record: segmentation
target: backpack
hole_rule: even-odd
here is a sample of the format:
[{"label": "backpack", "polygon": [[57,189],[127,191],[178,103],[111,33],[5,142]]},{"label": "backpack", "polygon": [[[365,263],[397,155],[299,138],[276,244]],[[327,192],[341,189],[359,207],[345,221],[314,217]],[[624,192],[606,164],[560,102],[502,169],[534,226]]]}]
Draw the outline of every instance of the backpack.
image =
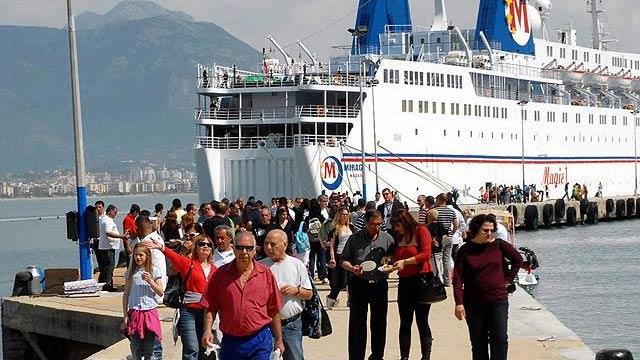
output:
[{"label": "backpack", "polygon": [[307,336],[313,339],[318,339],[322,337],[330,335],[332,332],[332,326],[328,315],[322,303],[319,295],[313,281],[311,281],[312,291],[312,296],[310,300],[304,301],[304,308],[301,315],[302,325],[302,332],[303,336]]},{"label": "backpack", "polygon": [[432,246],[432,252],[442,252],[442,242],[443,236],[447,235],[448,233],[447,229],[441,223],[437,222],[433,222],[426,226],[432,238],[438,242],[439,246]]},{"label": "backpack", "polygon": [[297,231],[294,236],[294,243],[295,249],[297,254],[302,254],[309,250],[310,248],[309,236],[303,230],[305,223],[301,222]]},{"label": "backpack", "polygon": [[314,242],[318,242],[319,240],[319,236],[322,225],[322,223],[319,218],[314,217],[314,218],[309,219],[308,224],[308,230],[307,232],[309,236],[310,241]]}]

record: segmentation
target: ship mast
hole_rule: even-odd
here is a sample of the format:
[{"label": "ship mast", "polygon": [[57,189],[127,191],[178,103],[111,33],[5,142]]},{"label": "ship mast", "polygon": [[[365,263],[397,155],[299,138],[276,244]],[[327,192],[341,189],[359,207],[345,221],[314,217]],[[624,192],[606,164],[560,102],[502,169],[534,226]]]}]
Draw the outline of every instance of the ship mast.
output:
[{"label": "ship mast", "polygon": [[603,19],[599,16],[606,11],[601,7],[603,0],[587,0],[587,3],[590,7],[587,12],[591,14],[592,20],[592,48],[600,50],[606,50],[607,44],[610,43],[617,42],[617,39],[605,39],[610,34],[606,32],[606,26]]}]

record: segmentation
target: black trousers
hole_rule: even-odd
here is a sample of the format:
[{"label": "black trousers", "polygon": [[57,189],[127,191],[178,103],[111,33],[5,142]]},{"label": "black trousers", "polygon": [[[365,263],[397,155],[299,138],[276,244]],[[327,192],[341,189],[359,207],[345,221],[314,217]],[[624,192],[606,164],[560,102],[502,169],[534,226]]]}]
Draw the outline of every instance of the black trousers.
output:
[{"label": "black trousers", "polygon": [[341,256],[338,254],[336,254],[336,267],[333,269],[329,269],[329,273],[330,285],[331,291],[328,297],[334,300],[338,298],[339,294],[346,285],[347,279],[347,271],[342,268],[341,263]]},{"label": "black trousers", "polygon": [[388,299],[388,284],[386,280],[379,281],[375,283],[369,283],[368,281],[352,276],[349,281],[350,306],[348,344],[349,360],[364,360],[365,356],[367,339],[367,318],[369,307],[371,311],[369,326],[371,334],[371,354],[368,359],[371,360],[383,360],[386,338]]},{"label": "black trousers", "polygon": [[419,333],[422,359],[425,360],[430,359],[432,344],[432,335],[428,320],[431,304],[420,304],[418,301],[418,291],[417,291],[419,279],[417,275],[409,277],[400,277],[398,288],[398,305],[400,318],[399,341],[401,358],[409,358],[411,345],[411,330],[414,317],[414,313]]},{"label": "black trousers", "polygon": [[473,360],[507,360],[508,344],[507,326],[508,320],[508,300],[502,300],[488,304],[475,304],[465,303],[466,322],[468,326],[470,339],[472,347]]},{"label": "black trousers", "polygon": [[105,283],[105,288],[113,288],[113,273],[115,265],[115,250],[111,249],[112,250],[98,250],[96,255],[100,272],[98,279],[98,283]]}]

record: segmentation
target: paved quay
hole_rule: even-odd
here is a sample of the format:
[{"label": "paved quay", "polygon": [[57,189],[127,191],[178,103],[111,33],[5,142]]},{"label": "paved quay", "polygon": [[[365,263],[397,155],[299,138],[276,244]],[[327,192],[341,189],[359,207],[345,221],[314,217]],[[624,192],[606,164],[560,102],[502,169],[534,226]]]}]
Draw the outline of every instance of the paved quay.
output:
[{"label": "paved quay", "polygon": [[[3,326],[20,331],[57,337],[68,340],[99,345],[107,348],[92,355],[88,359],[125,359],[129,353],[129,342],[118,334],[118,327],[121,317],[121,293],[103,293],[102,297],[77,299],[56,297],[30,297],[6,298],[3,302]],[[571,330],[567,328],[551,313],[522,289],[518,289],[510,298],[509,338],[509,359],[553,359],[592,360],[596,356]],[[470,347],[465,323],[456,320],[453,314],[454,304],[450,295],[447,300],[431,306],[430,323],[434,338],[432,359],[471,359]],[[346,306],[346,291],[340,294],[341,304],[329,312],[333,327],[333,335],[317,340],[304,338],[305,357],[310,360],[325,360],[347,359],[348,310]],[[391,279],[390,286],[387,338],[385,358],[393,360],[399,358],[398,335],[399,318],[397,306],[397,280]],[[179,359],[181,346],[173,344],[170,322],[163,321],[164,340],[164,359]],[[414,324],[411,360],[420,358],[417,329]],[[160,317],[166,321],[173,315],[173,309],[160,308]],[[319,286],[322,299],[328,294],[328,286]]]}]

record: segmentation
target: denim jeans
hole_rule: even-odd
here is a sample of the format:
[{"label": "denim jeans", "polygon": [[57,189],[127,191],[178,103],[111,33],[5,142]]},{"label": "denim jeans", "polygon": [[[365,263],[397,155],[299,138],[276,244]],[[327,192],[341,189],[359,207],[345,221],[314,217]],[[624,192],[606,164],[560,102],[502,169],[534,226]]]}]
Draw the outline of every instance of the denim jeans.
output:
[{"label": "denim jeans", "polygon": [[178,322],[178,328],[182,344],[182,360],[197,360],[200,353],[204,353],[204,349],[202,349],[200,345],[203,334],[203,330],[204,310],[200,309],[180,308],[180,318]]},{"label": "denim jeans", "polygon": [[326,250],[322,246],[320,242],[311,242],[311,249],[309,257],[309,273],[312,277],[314,276],[315,266],[317,265],[318,278],[321,280],[327,279],[327,271]]},{"label": "denim jeans", "polygon": [[442,274],[443,282],[445,286],[451,286],[452,262],[452,254],[453,238],[449,236],[443,236],[442,245],[443,250],[442,261],[442,265],[443,269]]},{"label": "denim jeans", "polygon": [[130,347],[132,356],[134,360],[160,360],[162,357],[160,352],[160,357],[155,356],[154,346],[157,341],[154,334],[150,332],[147,332],[144,339],[141,339],[137,336],[130,336]]},{"label": "denim jeans", "polygon": [[[507,328],[508,320],[508,300],[501,300],[488,304],[475,304],[465,303],[466,322],[468,326],[470,339],[472,347],[472,360],[507,360],[508,342]],[[489,349],[491,354],[489,357]]]},{"label": "denim jeans", "polygon": [[282,326],[282,332],[283,340],[285,347],[285,351],[283,355],[283,360],[304,360],[304,357],[302,343],[302,318],[298,317],[297,319]]}]

